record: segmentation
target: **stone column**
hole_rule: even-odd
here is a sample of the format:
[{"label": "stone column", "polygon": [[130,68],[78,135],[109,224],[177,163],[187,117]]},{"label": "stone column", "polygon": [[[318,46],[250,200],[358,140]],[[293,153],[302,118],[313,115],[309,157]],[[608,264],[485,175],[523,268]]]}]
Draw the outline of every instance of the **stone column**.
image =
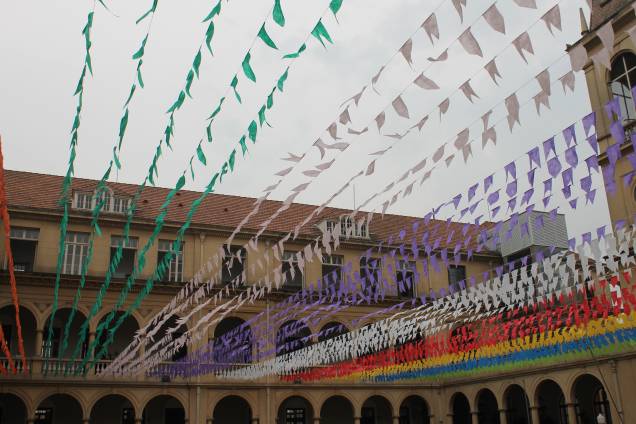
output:
[{"label": "stone column", "polygon": [[399,424],[399,418],[401,417],[397,416],[393,416],[393,424]]},{"label": "stone column", "polygon": [[43,336],[44,330],[42,329],[38,329],[36,330],[35,351],[35,356],[40,359],[43,355],[42,356],[43,346]]},{"label": "stone column", "polygon": [[498,412],[499,412],[500,422],[502,424],[507,424],[507,422],[506,409],[499,409]]},{"label": "stone column", "polygon": [[471,423],[473,424],[477,424],[478,422],[478,418],[479,412],[477,411],[473,411],[469,414],[471,414]]},{"label": "stone column", "polygon": [[142,424],[142,418],[135,418],[135,424]]},{"label": "stone column", "polygon": [[321,422],[322,422],[320,417],[314,417],[313,419],[313,423],[316,424],[321,424]]},{"label": "stone column", "polygon": [[260,424],[260,420],[257,416],[256,418],[252,418],[251,420],[251,424]]},{"label": "stone column", "polygon": [[530,408],[532,420],[532,424],[540,424],[539,409],[541,408],[538,406],[531,406]]},{"label": "stone column", "polygon": [[90,424],[90,419],[88,418],[84,418],[82,421],[83,424]]},{"label": "stone column", "polygon": [[361,417],[354,417],[354,424],[360,424],[361,422]]},{"label": "stone column", "polygon": [[574,403],[568,403],[567,406],[568,420],[568,424],[577,424],[576,408],[576,404]]}]

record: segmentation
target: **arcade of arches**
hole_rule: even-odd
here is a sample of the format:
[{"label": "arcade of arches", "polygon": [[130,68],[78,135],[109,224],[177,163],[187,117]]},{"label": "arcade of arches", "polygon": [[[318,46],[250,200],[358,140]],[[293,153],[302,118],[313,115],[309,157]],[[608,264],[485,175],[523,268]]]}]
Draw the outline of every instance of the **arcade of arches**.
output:
[{"label": "arcade of arches", "polygon": [[[547,370],[529,370],[523,375],[494,375],[458,381],[431,383],[363,384],[345,381],[302,385],[281,383],[272,378],[269,383],[249,382],[239,386],[204,378],[190,382],[151,379],[103,381],[90,374],[84,379],[68,379],[55,375],[40,379],[35,370],[28,380],[8,376],[0,380],[0,424],[104,424],[111,423],[134,424],[318,424],[596,424],[601,414],[607,423],[621,424],[636,416],[636,403],[629,400],[636,390],[636,356],[615,359],[605,358],[574,367],[559,363]],[[59,329],[49,347],[44,345],[42,333],[50,318],[45,314],[37,314],[26,308],[20,308],[27,354],[33,357],[46,356],[51,364],[67,362],[78,342],[72,336],[67,351],[61,352]],[[251,330],[240,317],[228,317],[210,331],[219,361],[224,360],[224,343],[244,345],[242,356],[230,358],[232,362],[251,362],[258,348],[254,346]],[[295,350],[316,341],[307,336],[313,331],[297,321],[283,323],[274,342],[279,354]],[[133,316],[127,318],[108,356],[118,354],[140,326]],[[325,325],[320,337],[324,339],[349,331],[344,324],[333,322]],[[12,334],[13,316],[11,307],[2,307],[0,316],[5,334]],[[61,308],[56,315],[52,328],[60,329],[71,311]],[[87,317],[78,311],[71,326],[78,330]],[[100,316],[90,328],[92,337],[97,326],[105,318]],[[11,352],[18,352],[15,340],[8,336]],[[93,355],[84,348],[81,355]]]}]

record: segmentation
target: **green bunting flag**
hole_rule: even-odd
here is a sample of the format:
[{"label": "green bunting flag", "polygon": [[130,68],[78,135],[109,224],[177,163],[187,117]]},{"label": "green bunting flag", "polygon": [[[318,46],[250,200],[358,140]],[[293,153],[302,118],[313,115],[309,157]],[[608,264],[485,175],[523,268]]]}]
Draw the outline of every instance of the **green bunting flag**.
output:
[{"label": "green bunting flag", "polygon": [[212,20],[213,17],[219,15],[221,11],[221,0],[218,1],[218,2],[211,11],[204,19],[202,22],[206,22]]},{"label": "green bunting flag", "polygon": [[252,68],[250,64],[251,55],[249,51],[248,51],[243,60],[242,65],[243,71],[247,78],[254,82],[256,82],[256,77]]},{"label": "green bunting flag", "polygon": [[213,139],[212,135],[211,126],[212,122],[211,122],[207,125],[206,130],[207,139],[208,143],[212,143]]},{"label": "green bunting flag", "polygon": [[201,63],[202,58],[201,53],[201,49],[199,49],[193,61],[192,68],[193,69],[195,73],[197,78],[199,78],[199,70]]},{"label": "green bunting flag", "polygon": [[289,67],[287,67],[287,68],[283,74],[278,80],[277,85],[278,90],[282,92],[283,92],[284,84],[288,76]]},{"label": "green bunting flag", "polygon": [[285,59],[294,59],[299,57],[302,52],[306,49],[306,45],[307,44],[303,43],[297,52],[288,54],[282,57]]},{"label": "green bunting flag", "polygon": [[213,120],[217,114],[221,111],[223,102],[224,102],[225,98],[226,97],[222,97],[219,102],[218,106],[217,107],[208,118],[208,120]]},{"label": "green bunting flag", "polygon": [[247,150],[246,142],[246,138],[244,134],[240,139],[239,142],[242,152],[243,157],[244,157]]},{"label": "green bunting flag", "polygon": [[250,139],[254,143],[256,142],[257,130],[257,125],[255,121],[253,120],[252,120],[248,128],[248,135]]},{"label": "green bunting flag", "polygon": [[143,61],[140,59],[137,66],[137,77],[139,84],[142,89],[144,88],[144,83],[142,78],[141,69],[141,68]]},{"label": "green bunting flag", "polygon": [[214,22],[210,21],[208,28],[206,32],[206,45],[210,54],[214,54],[213,53],[211,46],[212,39],[214,35]]},{"label": "green bunting flag", "polygon": [[279,26],[283,27],[285,24],[285,18],[281,7],[280,0],[275,0],[274,5],[273,12],[273,16],[272,14],[273,19]]},{"label": "green bunting flag", "polygon": [[126,107],[125,112],[120,121],[119,132],[119,144],[117,145],[121,146],[124,137],[128,122],[129,111]]},{"label": "green bunting flag", "polygon": [[115,164],[118,169],[121,169],[121,164],[117,155],[116,148],[115,146],[113,149],[113,159]]},{"label": "green bunting flag", "polygon": [[171,113],[179,109],[183,104],[184,103],[186,94],[183,90],[181,90],[176,101],[173,104],[167,111],[167,113]]},{"label": "green bunting flag", "polygon": [[196,152],[199,160],[204,166],[208,164],[207,163],[206,158],[201,146],[201,142],[200,142],[197,148]]},{"label": "green bunting flag", "polygon": [[150,9],[146,12],[139,18],[137,19],[136,24],[138,24],[141,22],[148,16],[152,13],[155,12],[158,2],[158,0],[154,0],[152,5]]},{"label": "green bunting flag", "polygon": [[133,54],[132,59],[139,59],[144,56],[145,51],[145,47],[148,39],[148,35],[146,35],[142,41],[141,45],[137,51]]},{"label": "green bunting flag", "polygon": [[190,95],[190,90],[194,77],[195,74],[193,70],[191,69],[190,69],[187,75],[186,80],[185,91],[188,97],[192,98],[191,93]]},{"label": "green bunting flag", "polygon": [[333,14],[336,15],[342,6],[343,0],[332,0],[330,3],[329,7]]},{"label": "green bunting flag", "polygon": [[328,42],[333,44],[333,42],[330,37],[328,33],[321,20],[320,19],[314,28],[311,33],[323,46],[324,47],[326,47],[324,41],[323,43],[323,38],[327,40]]},{"label": "green bunting flag", "polygon": [[136,85],[137,84],[133,83],[128,97],[124,105],[124,106],[127,110],[128,103],[129,104],[133,97],[134,93],[136,89]]},{"label": "green bunting flag", "polygon": [[238,79],[239,78],[235,75],[232,80],[230,86],[232,87],[236,98],[239,103],[243,103],[242,102],[241,98],[237,90]]},{"label": "green bunting flag", "polygon": [[276,45],[272,39],[270,37],[267,32],[265,28],[265,24],[263,24],[260,29],[258,35],[259,38],[268,46],[274,49],[278,49]]}]

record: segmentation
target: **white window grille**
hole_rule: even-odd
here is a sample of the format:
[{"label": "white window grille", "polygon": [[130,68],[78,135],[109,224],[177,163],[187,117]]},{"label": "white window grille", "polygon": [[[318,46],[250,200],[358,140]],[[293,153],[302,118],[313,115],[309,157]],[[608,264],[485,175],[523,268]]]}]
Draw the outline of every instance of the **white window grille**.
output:
[{"label": "white window grille", "polygon": [[[183,253],[183,244],[181,244],[179,252],[173,254],[167,271],[163,277],[163,282],[179,282],[183,281],[183,268],[184,264]],[[168,253],[173,251],[173,241],[169,240],[159,240],[158,247],[158,256],[157,263],[159,264]]]},{"label": "white window grille", "polygon": [[76,232],[68,232],[66,236],[65,253],[64,257],[63,272],[66,274],[79,275],[81,271],[82,265],[88,253],[89,235],[88,233]]}]

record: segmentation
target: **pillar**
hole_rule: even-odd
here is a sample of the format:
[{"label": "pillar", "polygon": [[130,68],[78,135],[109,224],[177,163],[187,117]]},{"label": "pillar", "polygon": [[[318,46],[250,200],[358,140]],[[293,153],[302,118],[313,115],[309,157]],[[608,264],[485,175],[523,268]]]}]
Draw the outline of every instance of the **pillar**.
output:
[{"label": "pillar", "polygon": [[393,416],[392,420],[393,424],[399,424],[399,416]]},{"label": "pillar", "polygon": [[321,422],[322,422],[320,417],[314,417],[313,419],[313,423],[316,424],[321,424]]},{"label": "pillar", "polygon": [[470,412],[471,419],[471,423],[473,424],[477,424],[478,422],[478,416],[479,412],[477,411],[474,411]]},{"label": "pillar", "polygon": [[82,421],[83,424],[90,424],[90,419],[88,418],[84,418]]},{"label": "pillar", "polygon": [[539,411],[540,407],[538,406],[532,406],[530,407],[532,422],[532,424],[540,424]]},{"label": "pillar", "polygon": [[135,418],[135,424],[142,424],[142,418]]},{"label": "pillar", "polygon": [[354,417],[354,424],[360,424],[361,422],[361,417]]},{"label": "pillar", "polygon": [[577,424],[576,408],[576,404],[574,403],[568,403],[567,406],[568,420],[568,424]]},{"label": "pillar", "polygon": [[35,353],[36,357],[41,358],[43,355],[43,336],[44,330],[42,329],[37,329],[36,332],[35,349]]},{"label": "pillar", "polygon": [[498,412],[499,410],[500,423],[503,424],[507,424],[507,422],[506,409],[499,409]]}]

